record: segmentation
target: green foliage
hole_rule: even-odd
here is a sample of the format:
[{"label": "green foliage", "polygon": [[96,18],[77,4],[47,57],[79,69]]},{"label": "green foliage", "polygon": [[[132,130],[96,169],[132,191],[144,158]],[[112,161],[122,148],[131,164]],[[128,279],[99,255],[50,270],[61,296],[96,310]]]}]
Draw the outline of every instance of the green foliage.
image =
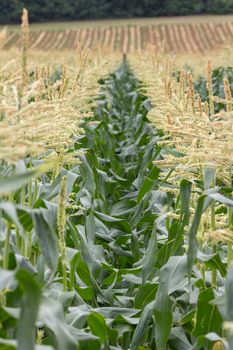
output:
[{"label": "green foliage", "polygon": [[[225,77],[226,78],[228,79],[230,86],[232,94],[233,92],[233,68],[231,67],[219,67],[212,70],[212,77],[213,95],[219,97],[223,99],[225,98],[224,89],[224,85],[223,81]],[[204,76],[200,76],[194,83],[195,91],[199,93],[201,97],[202,101],[209,101],[208,92],[206,86],[206,79]],[[225,107],[222,103],[216,103],[215,101],[215,111],[218,112]]]},{"label": "green foliage", "polygon": [[119,0],[69,0],[65,1],[61,0],[52,0],[48,1],[42,0],[14,0],[10,1],[6,0],[1,0],[0,7],[0,23],[18,23],[22,7],[28,7],[31,21],[67,20],[84,19],[119,18],[142,17],[164,16],[185,15],[204,13],[231,13],[233,9],[233,5],[231,0],[198,0],[194,1],[186,0],[135,0],[131,1]]},{"label": "green foliage", "polygon": [[[177,189],[178,195],[163,191],[163,186],[169,186],[169,176],[166,180],[159,178],[163,170],[155,166],[152,161],[161,158],[166,152],[176,154],[178,162],[181,154],[158,145],[164,134],[151,126],[147,119],[150,102],[140,91],[140,86],[125,61],[117,71],[101,82],[101,88],[93,119],[83,121],[84,134],[73,138],[73,142],[68,151],[83,151],[80,164],[62,169],[56,176],[42,167],[34,171],[26,168],[36,160],[28,158],[9,169],[3,161],[2,170],[9,171],[9,176],[0,178],[1,201],[0,210],[0,338],[0,349],[73,350],[93,349],[101,350],[128,349],[185,350],[190,349],[209,350],[217,339],[223,342],[228,350],[232,342],[231,324],[232,320],[232,267],[227,274],[226,245],[219,245],[218,250],[213,253],[211,246],[200,244],[197,237],[202,215],[214,202],[233,209],[233,199],[224,196],[222,188],[210,188],[215,173],[208,167],[204,172],[204,179],[195,184],[195,194],[192,183],[184,178]],[[63,247],[58,243],[57,212],[61,182],[65,175],[67,180],[66,216]],[[216,270],[216,286],[212,284],[211,277],[212,270]],[[222,339],[224,324],[227,331],[227,339]],[[196,209],[194,215],[190,209],[191,203]]]}]

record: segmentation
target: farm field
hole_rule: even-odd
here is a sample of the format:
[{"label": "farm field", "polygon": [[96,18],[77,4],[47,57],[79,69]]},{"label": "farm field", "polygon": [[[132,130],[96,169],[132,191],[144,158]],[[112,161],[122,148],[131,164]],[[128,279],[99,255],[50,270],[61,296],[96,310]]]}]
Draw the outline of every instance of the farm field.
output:
[{"label": "farm field", "polygon": [[[164,47],[167,51],[175,53],[183,52],[198,53],[203,53],[208,51],[217,49],[223,45],[229,44],[233,42],[233,21],[232,16],[209,16],[205,17],[176,17],[169,19],[155,19],[102,21],[65,23],[33,25],[31,30],[29,43],[30,49],[51,50],[75,49],[79,45],[83,48],[90,48],[98,44],[107,47],[111,50],[121,49],[127,52],[144,49],[149,45],[153,45],[158,49]],[[20,47],[21,43],[21,37],[19,27],[14,26],[10,26],[7,32],[2,31],[2,40],[0,40],[1,46],[5,49],[9,49],[12,47]]]},{"label": "farm field", "polygon": [[120,26],[54,30],[29,29],[27,11],[24,10],[21,31],[2,35],[0,53],[0,315],[0,350],[233,350],[233,263],[233,68],[232,23],[229,16],[226,22],[197,20],[191,24],[169,22],[161,19],[159,24]]}]

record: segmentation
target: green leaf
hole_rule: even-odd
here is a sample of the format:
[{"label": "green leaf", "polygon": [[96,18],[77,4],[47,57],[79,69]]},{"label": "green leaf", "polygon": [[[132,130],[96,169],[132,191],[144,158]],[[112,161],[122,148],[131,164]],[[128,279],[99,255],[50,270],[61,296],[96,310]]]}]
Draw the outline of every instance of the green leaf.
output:
[{"label": "green leaf", "polygon": [[153,311],[153,306],[154,302],[152,302],[146,306],[143,311],[138,324],[134,332],[131,344],[130,350],[137,350],[143,340],[143,337],[145,333],[148,329],[147,328],[152,319]]},{"label": "green leaf", "polygon": [[233,322],[233,297],[232,299],[233,291],[233,265],[231,265],[229,269],[227,274],[226,285],[226,309],[227,315],[226,313],[227,321]]},{"label": "green leaf", "polygon": [[70,287],[72,290],[75,283],[75,275],[76,271],[80,258],[80,253],[78,252],[79,253],[75,253],[73,257],[71,258],[70,263]]},{"label": "green leaf", "polygon": [[0,179],[0,194],[12,193],[19,189],[25,185],[36,175],[41,173],[42,168],[38,168],[38,169],[31,170],[23,173],[18,174],[14,174],[9,177],[1,178]]},{"label": "green leaf", "polygon": [[107,340],[107,326],[104,317],[100,314],[95,312],[91,312],[87,320],[88,325],[95,336],[99,337],[102,343],[105,343]]},{"label": "green leaf", "polygon": [[204,186],[205,190],[208,190],[211,186],[215,185],[214,184],[216,169],[213,167],[205,167],[204,172]]},{"label": "green leaf", "polygon": [[111,224],[111,227],[115,227],[120,229],[127,233],[131,233],[132,231],[132,230],[129,224],[125,219],[115,218],[111,216],[107,215],[97,211],[94,211],[94,213],[97,217],[98,218],[103,221],[103,222],[107,224]]},{"label": "green leaf", "polygon": [[208,254],[208,255],[201,252],[198,252],[197,257],[199,260],[204,262],[207,267],[213,269],[213,268],[218,270],[223,278],[224,277],[226,276],[226,267],[218,253],[214,254]]},{"label": "green leaf", "polygon": [[146,176],[141,187],[138,193],[137,200],[138,203],[142,200],[146,193],[148,193],[152,188],[154,184],[154,183],[155,182],[147,177]]},{"label": "green leaf", "polygon": [[90,193],[93,195],[95,194],[96,186],[95,178],[92,170],[87,160],[87,157],[83,155],[79,157],[82,160],[84,173],[85,173],[85,185]]},{"label": "green leaf", "polygon": [[88,216],[87,215],[85,228],[86,232],[87,240],[93,243],[95,236],[96,227],[95,223],[95,219],[92,210]]},{"label": "green leaf", "polygon": [[46,216],[47,212],[45,209],[40,209],[36,210],[33,210],[32,215],[33,221],[35,228],[36,233],[39,240],[42,252],[42,253],[49,268],[54,272],[56,271],[58,264],[58,255],[57,238],[55,232],[46,220]]},{"label": "green leaf", "polygon": [[207,290],[201,291],[198,297],[197,308],[195,327],[192,332],[192,335],[196,337],[203,335],[205,335],[210,332],[214,332],[220,334],[221,334],[222,328],[222,318],[216,306],[210,303],[214,298],[214,292],[212,288],[208,288]]},{"label": "green leaf", "polygon": [[17,350],[31,350],[35,349],[35,342],[36,330],[35,325],[37,318],[41,296],[41,288],[32,276],[25,270],[21,270],[17,272],[16,277],[20,284],[24,290],[25,296],[23,299],[21,311],[20,319],[17,331],[17,339],[18,343]]},{"label": "green leaf", "polygon": [[208,193],[208,197],[209,197],[220,203],[221,203],[233,209],[233,200],[226,197],[219,193]]},{"label": "green leaf", "polygon": [[62,170],[53,183],[41,194],[42,198],[49,200],[50,200],[58,195],[60,190],[61,180],[63,176],[67,176],[67,185],[66,189],[68,196],[72,191],[73,187],[78,176],[77,174],[73,172],[68,170],[62,169]]},{"label": "green leaf", "polygon": [[40,322],[51,330],[56,338],[57,350],[77,350],[78,344],[78,340],[76,340],[69,327],[65,324],[64,315],[62,307],[60,303],[54,300],[45,297],[44,296],[40,305],[39,318],[39,322]]},{"label": "green leaf", "polygon": [[181,207],[181,211],[183,215],[183,224],[188,226],[190,214],[190,200],[192,184],[190,181],[183,179],[180,184],[180,189]]},{"label": "green leaf", "polygon": [[110,211],[111,216],[116,217],[120,216],[124,216],[132,212],[134,209],[136,202],[132,200],[122,199],[124,200],[119,201],[112,206],[111,209],[111,213]]},{"label": "green leaf", "polygon": [[151,233],[151,237],[149,241],[148,246],[145,253],[143,261],[142,272],[142,280],[143,284],[145,284],[147,280],[152,278],[155,276],[153,276],[155,272],[155,264],[157,257],[157,245],[158,247],[157,240],[157,222],[155,221],[152,232]]},{"label": "green leaf", "polygon": [[188,234],[188,269],[189,275],[191,275],[193,266],[197,256],[197,244],[196,237],[201,219],[201,218],[203,211],[204,206],[205,196],[200,196],[197,202],[197,204],[192,224],[190,230]]},{"label": "green leaf", "polygon": [[81,225],[77,228],[75,228],[76,233],[80,241],[81,247],[81,251],[83,258],[85,261],[91,273],[98,274],[101,268],[101,266],[100,262],[96,257],[96,252],[94,248],[94,245],[90,242],[88,242],[84,231],[84,229]]},{"label": "green leaf", "polygon": [[154,309],[155,327],[155,337],[156,345],[158,350],[165,350],[171,329],[173,316],[172,315],[172,302],[170,298],[170,294],[174,292],[179,288],[179,284],[183,281],[184,277],[187,272],[187,256],[172,256],[165,265],[161,268],[159,278],[159,287],[156,296],[156,298],[153,309]]},{"label": "green leaf", "polygon": [[156,167],[153,167],[153,168],[149,174],[145,178],[140,188],[138,193],[137,200],[138,203],[142,200],[146,193],[147,193],[152,189],[155,184],[155,180],[158,178],[160,171],[160,169]]},{"label": "green leaf", "polygon": [[169,343],[174,347],[177,349],[182,350],[186,350],[191,348],[191,344],[188,339],[185,333],[185,330],[181,327],[173,327],[171,330],[171,334],[169,338]]},{"label": "green leaf", "polygon": [[24,231],[23,226],[22,226],[18,217],[16,208],[14,204],[10,202],[2,202],[4,203],[0,203],[0,210],[2,210],[5,214],[16,226],[20,231],[21,235]]},{"label": "green leaf", "polygon": [[94,291],[92,287],[76,287],[77,290],[79,294],[84,301],[92,301],[94,297]]},{"label": "green leaf", "polygon": [[156,292],[158,288],[158,284],[153,283],[149,283],[142,286],[140,286],[136,294],[135,299],[135,308],[143,308],[149,303],[155,299]]},{"label": "green leaf", "polygon": [[232,349],[233,347],[233,340],[232,327],[231,329],[233,322],[233,302],[232,298],[233,292],[233,265],[231,264],[227,274],[225,296],[225,303],[224,307],[226,315],[226,322],[227,320],[230,324],[230,328],[226,327],[225,331],[227,340],[229,344],[229,349]]}]

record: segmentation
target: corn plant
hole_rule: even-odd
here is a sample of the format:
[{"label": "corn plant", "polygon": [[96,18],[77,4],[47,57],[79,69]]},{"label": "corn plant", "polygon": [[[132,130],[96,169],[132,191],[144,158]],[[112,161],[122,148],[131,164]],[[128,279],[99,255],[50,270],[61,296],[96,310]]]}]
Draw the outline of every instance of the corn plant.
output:
[{"label": "corn plant", "polygon": [[[100,82],[101,86],[93,116],[83,120],[82,127],[85,132],[72,138],[66,153],[77,151],[79,159],[70,165],[61,162],[55,173],[39,164],[37,158],[26,158],[12,167],[3,162],[0,189],[2,194],[1,207],[1,346],[5,349],[135,349],[210,349],[214,346],[230,349],[231,339],[230,327],[231,318],[229,309],[231,284],[230,275],[224,283],[227,272],[227,261],[231,242],[230,238],[212,243],[214,238],[198,237],[210,215],[217,222],[218,214],[226,215],[226,208],[232,209],[233,203],[229,196],[232,187],[216,187],[214,169],[210,167],[203,170],[201,178],[183,178],[176,187],[162,160],[168,152],[175,154],[177,161],[182,161],[183,155],[163,142],[165,133],[160,129],[154,128],[147,118],[152,103],[140,92],[141,85],[124,62],[119,69]],[[212,227],[212,232],[220,232]]]},{"label": "corn plant", "polygon": [[206,81],[207,101],[202,100],[200,91],[196,91],[192,74],[181,68],[177,82],[172,60],[150,50],[123,59],[118,69],[114,69],[119,56],[107,54],[98,47],[94,51],[84,50],[78,51],[78,65],[70,66],[64,63],[58,72],[49,64],[31,69],[28,58],[28,16],[24,10],[23,23],[23,54],[21,70],[15,71],[4,65],[0,77],[1,118],[0,144],[0,349],[39,350],[129,349],[184,350],[232,349],[232,232],[233,228],[232,171],[232,100],[230,82],[225,78],[223,82],[224,95],[221,99],[225,110],[217,114],[211,62],[206,66]]}]

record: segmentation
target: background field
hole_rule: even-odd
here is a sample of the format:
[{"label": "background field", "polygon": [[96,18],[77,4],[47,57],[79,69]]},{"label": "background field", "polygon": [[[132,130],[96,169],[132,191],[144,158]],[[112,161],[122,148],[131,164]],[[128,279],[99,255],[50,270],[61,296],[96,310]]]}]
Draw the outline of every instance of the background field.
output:
[{"label": "background field", "polygon": [[[110,48],[111,50],[120,49],[126,52],[143,49],[149,44],[155,45],[158,49],[162,47],[166,50],[175,53],[203,53],[211,50],[215,50],[224,45],[232,43],[233,39],[233,15],[226,15],[224,16],[195,16],[164,18],[108,20],[98,21],[87,21],[67,22],[36,24],[30,25],[30,40],[29,44],[31,49],[54,50],[75,49],[78,45],[84,48],[90,48],[96,45],[97,43]],[[2,48],[7,49],[14,47],[20,47],[21,43],[20,27],[16,25],[6,27],[2,27],[1,43]]]}]

